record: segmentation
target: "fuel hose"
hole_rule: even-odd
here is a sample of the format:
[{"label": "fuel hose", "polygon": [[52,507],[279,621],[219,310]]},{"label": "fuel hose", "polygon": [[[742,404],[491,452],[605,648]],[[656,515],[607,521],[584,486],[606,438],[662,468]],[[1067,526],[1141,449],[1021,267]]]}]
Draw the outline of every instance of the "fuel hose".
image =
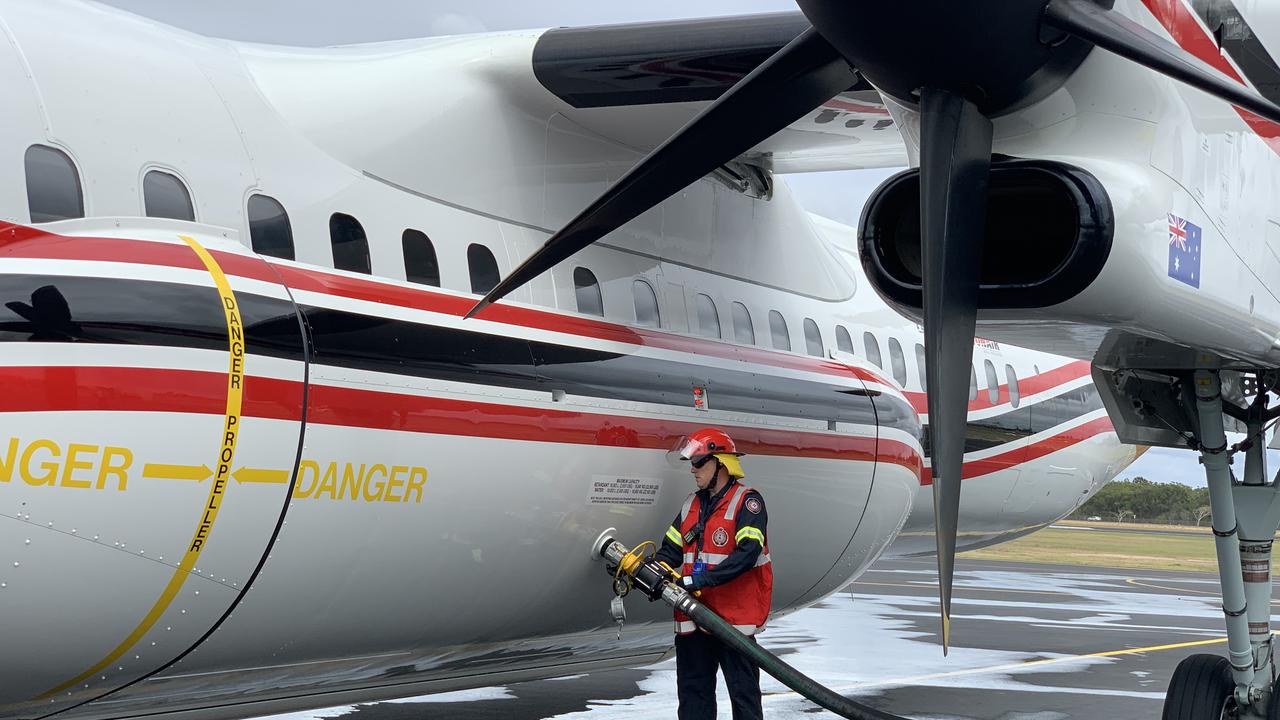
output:
[{"label": "fuel hose", "polygon": [[750,639],[700,601],[692,594],[672,581],[670,569],[654,560],[644,560],[612,538],[607,538],[600,548],[600,555],[619,569],[617,575],[624,572],[637,587],[652,599],[659,599],[686,615],[700,627],[729,647],[746,656],[762,670],[805,698],[842,717],[854,720],[907,720],[901,717],[855,701],[839,694],[815,681]]}]

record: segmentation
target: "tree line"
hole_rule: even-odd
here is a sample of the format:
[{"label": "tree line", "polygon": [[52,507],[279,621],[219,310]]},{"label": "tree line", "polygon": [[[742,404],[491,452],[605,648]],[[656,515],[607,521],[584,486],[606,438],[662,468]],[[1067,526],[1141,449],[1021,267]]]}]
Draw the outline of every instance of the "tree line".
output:
[{"label": "tree line", "polygon": [[1207,525],[1210,521],[1208,488],[1194,488],[1175,482],[1155,482],[1139,476],[1132,479],[1112,481],[1070,515],[1072,519],[1100,518],[1107,521]]}]

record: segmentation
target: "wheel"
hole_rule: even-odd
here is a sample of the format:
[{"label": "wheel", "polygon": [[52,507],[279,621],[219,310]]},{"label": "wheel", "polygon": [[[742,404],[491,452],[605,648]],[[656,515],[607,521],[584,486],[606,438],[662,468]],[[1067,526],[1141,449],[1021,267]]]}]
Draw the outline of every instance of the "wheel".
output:
[{"label": "wheel", "polygon": [[1170,681],[1162,714],[1162,720],[1233,720],[1236,716],[1235,683],[1232,677],[1230,663],[1225,657],[1206,654],[1196,654],[1183,659],[1176,668]]}]

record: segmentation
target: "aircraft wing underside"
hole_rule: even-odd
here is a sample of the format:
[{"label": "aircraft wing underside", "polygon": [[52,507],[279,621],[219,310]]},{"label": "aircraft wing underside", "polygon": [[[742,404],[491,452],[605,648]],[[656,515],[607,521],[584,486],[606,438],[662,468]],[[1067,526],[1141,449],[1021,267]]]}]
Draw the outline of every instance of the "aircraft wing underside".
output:
[{"label": "aircraft wing underside", "polygon": [[[534,74],[543,87],[569,105],[561,114],[588,129],[646,153],[662,142],[714,100],[809,26],[801,12],[593,27],[551,29],[539,37],[533,53]],[[861,77],[857,83],[743,155],[746,162],[780,172],[800,172],[901,166],[908,164],[903,142],[878,92]]]}]

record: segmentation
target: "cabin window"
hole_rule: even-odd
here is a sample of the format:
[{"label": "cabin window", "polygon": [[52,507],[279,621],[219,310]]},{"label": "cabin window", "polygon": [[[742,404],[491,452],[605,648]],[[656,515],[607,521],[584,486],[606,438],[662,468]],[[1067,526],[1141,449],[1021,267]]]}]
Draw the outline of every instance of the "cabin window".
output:
[{"label": "cabin window", "polygon": [[697,333],[705,337],[721,338],[721,328],[717,310],[713,301],[708,295],[699,293],[695,299],[695,304],[698,324]]},{"label": "cabin window", "polygon": [[412,229],[405,229],[402,235],[402,247],[405,266],[406,278],[411,282],[440,287],[440,271],[436,252],[432,243],[426,234],[420,231]]},{"label": "cabin window", "polygon": [[143,189],[145,214],[149,217],[164,218],[191,221],[196,219],[190,194],[180,179],[171,173],[151,169],[144,175]]},{"label": "cabin window", "polygon": [[755,340],[754,329],[749,311],[743,303],[734,301],[731,306],[732,315],[735,339],[738,343],[750,345],[755,345]]},{"label": "cabin window", "polygon": [[877,338],[870,332],[864,332],[863,338],[865,351],[868,360],[877,367],[883,368],[882,358]]},{"label": "cabin window", "polygon": [[977,399],[978,389],[976,371],[975,367],[971,365],[970,383],[969,394],[969,399],[971,402]]},{"label": "cabin window", "polygon": [[337,269],[366,274],[371,274],[371,266],[367,236],[362,226],[354,217],[341,213],[334,213],[330,219],[329,226],[334,267]]},{"label": "cabin window", "polygon": [[791,351],[791,343],[788,328],[784,317],[776,310],[769,311],[769,321],[771,336],[771,340],[773,348],[787,351]]},{"label": "cabin window", "polygon": [[1018,380],[1015,372],[1011,365],[1006,364],[1005,368],[1006,380],[1009,390],[1011,405],[1016,408],[1020,403],[1020,393],[1018,385]]},{"label": "cabin window", "polygon": [[467,257],[472,293],[480,295],[486,294],[498,284],[500,277],[496,260],[491,250],[484,245],[472,243],[467,250]]},{"label": "cabin window", "polygon": [[84,217],[84,205],[81,184],[77,169],[68,155],[62,151],[52,147],[41,145],[33,145],[27,149],[25,156],[25,168],[28,202],[32,224]]},{"label": "cabin window", "polygon": [[997,404],[999,399],[999,382],[995,367],[990,360],[984,360],[984,364],[987,383],[987,389],[988,399],[991,404]]},{"label": "cabin window", "polygon": [[574,269],[573,275],[578,313],[603,317],[604,313],[601,288],[594,275],[589,269],[579,266]]},{"label": "cabin window", "polygon": [[261,255],[290,260],[296,259],[290,221],[286,211],[278,201],[268,196],[255,194],[249,197],[247,207],[251,243],[253,251]]},{"label": "cabin window", "polygon": [[841,325],[836,325],[836,335],[837,349],[841,352],[849,354],[855,354],[851,337],[847,329]]},{"label": "cabin window", "polygon": [[658,303],[654,289],[649,283],[643,280],[638,279],[633,282],[633,297],[637,324],[649,327],[660,327],[660,313]]},{"label": "cabin window", "polygon": [[907,371],[904,353],[900,344],[896,338],[890,337],[888,341],[890,356],[892,374],[896,382],[901,386],[905,387],[907,379]]},{"label": "cabin window", "polygon": [[806,350],[808,355],[819,357],[824,357],[825,353],[819,329],[815,321],[810,318],[805,318],[803,322],[803,327],[806,343]]},{"label": "cabin window", "polygon": [[926,365],[925,350],[922,344],[918,343],[915,346],[916,364],[921,388],[927,391],[927,384]]}]

